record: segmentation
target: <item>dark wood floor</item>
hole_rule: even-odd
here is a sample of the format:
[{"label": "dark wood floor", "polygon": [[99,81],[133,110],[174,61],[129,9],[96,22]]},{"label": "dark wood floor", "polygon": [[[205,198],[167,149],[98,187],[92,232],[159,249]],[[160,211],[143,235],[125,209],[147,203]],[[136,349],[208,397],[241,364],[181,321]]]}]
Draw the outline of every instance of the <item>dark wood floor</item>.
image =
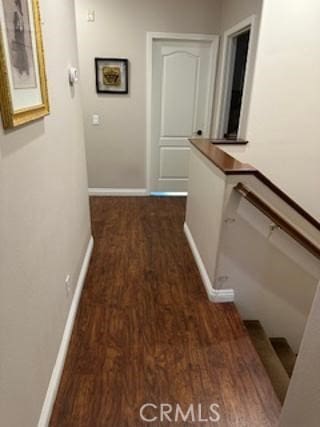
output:
[{"label": "dark wood floor", "polygon": [[[72,337],[63,375],[51,421],[51,427],[123,427],[176,425],[181,426],[265,427],[277,425],[280,407],[269,381],[233,304],[214,305],[208,301],[197,269],[183,232],[185,198],[91,198],[91,207],[95,247]],[[138,413],[142,404],[149,402],[158,405],[162,403],[179,404],[186,410],[190,404],[202,404],[204,419],[207,414],[207,407],[213,403],[219,404],[221,419],[218,423],[206,422],[163,422],[143,423]],[[147,415],[157,415],[155,410]]]}]

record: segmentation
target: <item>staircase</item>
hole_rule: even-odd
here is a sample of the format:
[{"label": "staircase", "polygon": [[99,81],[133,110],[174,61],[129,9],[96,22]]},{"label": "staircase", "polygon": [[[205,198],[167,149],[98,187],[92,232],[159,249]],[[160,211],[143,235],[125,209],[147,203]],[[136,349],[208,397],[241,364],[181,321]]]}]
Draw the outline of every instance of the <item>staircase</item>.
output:
[{"label": "staircase", "polygon": [[270,379],[274,389],[281,403],[284,402],[296,360],[296,356],[290,347],[286,339],[281,337],[271,338],[269,339],[261,324],[258,320],[246,320],[244,323],[247,329],[253,344],[263,364]]}]

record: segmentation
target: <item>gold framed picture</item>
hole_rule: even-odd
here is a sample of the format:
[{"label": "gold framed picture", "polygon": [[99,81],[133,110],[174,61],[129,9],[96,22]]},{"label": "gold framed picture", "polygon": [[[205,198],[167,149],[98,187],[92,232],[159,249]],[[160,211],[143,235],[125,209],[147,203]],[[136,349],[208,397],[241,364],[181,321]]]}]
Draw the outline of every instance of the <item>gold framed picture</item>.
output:
[{"label": "gold framed picture", "polygon": [[95,58],[96,78],[96,87],[97,93],[120,94],[128,94],[128,66],[129,64],[128,59],[114,58]]},{"label": "gold framed picture", "polygon": [[43,46],[39,5],[39,0],[0,0],[0,109],[4,128],[12,128],[46,116],[49,112],[49,103]]}]

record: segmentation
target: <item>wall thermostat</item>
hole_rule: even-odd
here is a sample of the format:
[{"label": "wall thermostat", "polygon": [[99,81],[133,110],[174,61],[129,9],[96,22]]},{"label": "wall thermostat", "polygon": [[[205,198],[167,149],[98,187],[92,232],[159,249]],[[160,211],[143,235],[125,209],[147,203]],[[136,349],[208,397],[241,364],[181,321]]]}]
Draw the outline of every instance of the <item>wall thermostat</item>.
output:
[{"label": "wall thermostat", "polygon": [[70,67],[69,70],[69,81],[70,85],[73,85],[78,82],[79,78],[79,74],[77,69],[74,67]]}]

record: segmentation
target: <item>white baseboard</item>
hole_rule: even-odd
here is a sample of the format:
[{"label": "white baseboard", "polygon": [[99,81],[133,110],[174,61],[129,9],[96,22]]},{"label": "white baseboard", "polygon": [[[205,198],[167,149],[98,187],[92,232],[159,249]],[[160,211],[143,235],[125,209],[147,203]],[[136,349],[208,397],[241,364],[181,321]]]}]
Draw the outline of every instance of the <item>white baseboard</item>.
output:
[{"label": "white baseboard", "polygon": [[124,189],[118,188],[120,189],[106,188],[89,188],[89,196],[98,196],[102,197],[113,196],[146,196],[149,194],[148,193],[147,189]]},{"label": "white baseboard", "polygon": [[44,402],[38,424],[38,427],[47,427],[49,423],[57,393],[61,378],[69,344],[77,311],[81,295],[87,272],[94,244],[93,238],[91,235],[83,261],[78,280],[69,312],[63,335],[54,368],[53,369],[51,377]]},{"label": "white baseboard", "polygon": [[213,302],[217,303],[234,302],[234,290],[230,289],[224,289],[218,290],[214,288],[212,284],[206,269],[192,235],[189,228],[185,222],[184,227],[184,231],[187,239],[200,273],[201,278],[205,287],[209,300]]},{"label": "white baseboard", "polygon": [[209,296],[210,301],[217,303],[227,303],[234,302],[235,300],[235,294],[233,289],[224,289],[216,290],[218,289],[213,289],[213,291],[210,297]]}]

